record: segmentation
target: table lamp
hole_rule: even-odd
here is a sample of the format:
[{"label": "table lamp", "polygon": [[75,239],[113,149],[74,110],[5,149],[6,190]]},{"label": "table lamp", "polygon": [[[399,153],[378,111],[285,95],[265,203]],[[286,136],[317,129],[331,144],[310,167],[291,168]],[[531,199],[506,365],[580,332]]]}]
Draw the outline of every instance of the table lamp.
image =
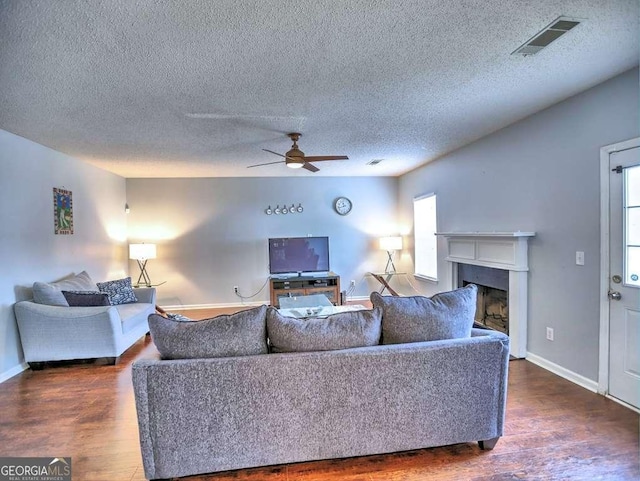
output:
[{"label": "table lamp", "polygon": [[151,287],[151,282],[148,274],[146,270],[146,264],[149,259],[156,259],[156,244],[151,244],[142,243],[140,244],[129,244],[129,259],[136,259],[141,272],[136,284],[138,287],[142,279],[147,287]]},{"label": "table lamp", "polygon": [[387,236],[379,238],[379,249],[387,251],[388,256],[388,260],[385,269],[385,274],[391,274],[396,272],[395,266],[393,262],[393,256],[396,250],[402,250],[402,236]]}]

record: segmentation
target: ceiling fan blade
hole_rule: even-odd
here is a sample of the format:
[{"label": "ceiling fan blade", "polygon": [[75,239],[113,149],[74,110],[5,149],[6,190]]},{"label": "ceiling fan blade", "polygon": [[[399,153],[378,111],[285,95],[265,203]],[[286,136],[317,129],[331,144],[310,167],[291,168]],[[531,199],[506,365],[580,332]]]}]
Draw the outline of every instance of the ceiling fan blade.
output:
[{"label": "ceiling fan blade", "polygon": [[285,157],[285,155],[279,153],[266,149],[262,149],[262,150],[276,155],[281,157]]},{"label": "ceiling fan blade", "polygon": [[311,172],[316,172],[320,170],[320,169],[313,165],[307,162],[301,167]]},{"label": "ceiling fan blade", "polygon": [[348,160],[348,156],[305,156],[305,160],[308,162],[326,161],[331,160]]},{"label": "ceiling fan blade", "polygon": [[251,168],[256,167],[270,165],[282,163],[284,163],[287,161],[278,161],[274,162],[264,163],[247,166],[247,168]]}]

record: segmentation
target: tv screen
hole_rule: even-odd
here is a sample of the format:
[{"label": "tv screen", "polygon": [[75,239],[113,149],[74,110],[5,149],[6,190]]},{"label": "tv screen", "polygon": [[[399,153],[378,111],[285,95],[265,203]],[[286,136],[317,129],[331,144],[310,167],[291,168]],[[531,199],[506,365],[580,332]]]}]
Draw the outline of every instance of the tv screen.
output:
[{"label": "tv screen", "polygon": [[329,241],[328,237],[296,237],[292,238],[277,238],[269,239],[269,269],[271,274],[279,274],[301,272],[324,272],[330,270],[329,263]]}]

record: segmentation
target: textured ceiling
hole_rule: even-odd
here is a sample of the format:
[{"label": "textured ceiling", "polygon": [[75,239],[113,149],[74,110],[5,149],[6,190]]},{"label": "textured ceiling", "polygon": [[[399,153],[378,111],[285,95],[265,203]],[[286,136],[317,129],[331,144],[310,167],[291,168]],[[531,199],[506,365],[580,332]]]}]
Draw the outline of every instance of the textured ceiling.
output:
[{"label": "textured ceiling", "polygon": [[[149,0],[0,0],[0,128],[127,177],[186,177],[320,175],[399,175],[639,64],[638,0],[402,0],[216,0],[163,1]],[[280,160],[262,148],[285,153],[291,144],[286,132],[301,131],[300,148],[308,155],[348,155],[350,160],[318,163],[319,173],[288,169],[283,164],[247,169],[247,165]],[[584,19],[583,23],[535,56],[523,57],[509,54],[560,15]],[[365,164],[373,159],[385,159],[374,167]]]}]

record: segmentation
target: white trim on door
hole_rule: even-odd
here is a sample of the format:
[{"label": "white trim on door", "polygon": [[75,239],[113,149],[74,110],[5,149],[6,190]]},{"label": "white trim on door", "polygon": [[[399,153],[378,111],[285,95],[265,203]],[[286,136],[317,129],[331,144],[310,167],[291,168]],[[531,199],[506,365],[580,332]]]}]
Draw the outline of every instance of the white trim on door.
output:
[{"label": "white trim on door", "polygon": [[610,252],[609,247],[609,158],[610,154],[640,146],[640,137],[605,146],[600,149],[600,182],[601,186],[600,217],[601,244],[600,249],[601,260],[600,277],[600,318],[598,388],[598,393],[608,396],[609,388],[609,331],[610,327],[608,291],[609,287],[609,256]]}]

